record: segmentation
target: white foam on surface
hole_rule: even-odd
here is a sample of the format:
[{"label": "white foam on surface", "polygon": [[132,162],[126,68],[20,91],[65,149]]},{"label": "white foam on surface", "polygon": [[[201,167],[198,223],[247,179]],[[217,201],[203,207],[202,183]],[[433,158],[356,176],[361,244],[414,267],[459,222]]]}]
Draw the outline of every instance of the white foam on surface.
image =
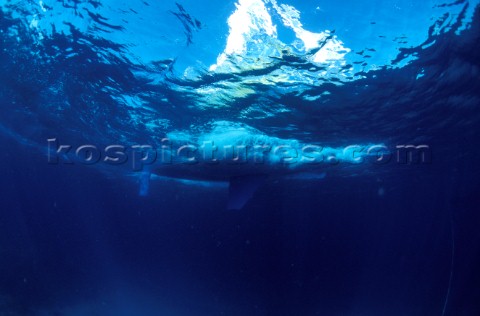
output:
[{"label": "white foam on surface", "polygon": [[292,29],[296,36],[302,43],[304,53],[317,49],[319,50],[310,58],[310,62],[321,63],[333,62],[343,60],[344,56],[350,51],[336,36],[332,36],[328,30],[319,33],[315,33],[304,29],[301,19],[301,14],[295,7],[283,4],[278,4],[276,0],[239,0],[236,5],[236,9],[228,19],[229,33],[225,50],[217,57],[217,63],[210,67],[210,71],[218,71],[225,72],[233,69],[229,62],[230,60],[234,60],[237,66],[242,57],[256,54],[260,61],[271,56],[269,52],[273,49],[281,50],[290,46],[278,39],[277,27],[273,22],[269,9],[274,11],[280,16],[283,26]]}]

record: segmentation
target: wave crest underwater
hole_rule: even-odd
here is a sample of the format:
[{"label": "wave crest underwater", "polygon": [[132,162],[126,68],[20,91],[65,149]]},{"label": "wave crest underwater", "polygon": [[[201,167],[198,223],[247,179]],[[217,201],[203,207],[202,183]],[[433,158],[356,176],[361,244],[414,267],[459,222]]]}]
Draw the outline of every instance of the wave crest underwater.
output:
[{"label": "wave crest underwater", "polygon": [[[0,315],[8,315],[346,315],[479,315],[479,221],[480,171],[476,164],[480,153],[480,19],[479,0],[382,0],[362,1],[222,0],[194,1],[0,0],[0,135],[3,139],[0,226]],[[374,163],[381,148],[385,156],[409,145],[431,147],[433,164]],[[64,166],[83,163],[77,152],[100,162],[72,168]],[[121,166],[102,159],[113,149],[108,161],[125,158]],[[156,149],[158,159],[167,163],[150,161],[150,149]],[[58,146],[69,144],[74,149],[61,151]],[[49,159],[60,162],[61,166],[48,165]],[[88,144],[106,150],[97,153]],[[61,153],[51,158],[50,149]],[[241,212],[224,211],[245,207]]]}]

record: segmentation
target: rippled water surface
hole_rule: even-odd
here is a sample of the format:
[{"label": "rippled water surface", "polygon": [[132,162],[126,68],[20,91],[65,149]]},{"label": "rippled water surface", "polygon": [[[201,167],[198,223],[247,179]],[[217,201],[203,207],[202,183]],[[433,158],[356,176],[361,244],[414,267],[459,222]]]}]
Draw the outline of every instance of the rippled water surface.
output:
[{"label": "rippled water surface", "polygon": [[[1,144],[0,217],[0,315],[443,315],[480,315],[480,240],[478,143],[480,128],[480,13],[478,0],[291,1],[278,0],[190,1],[0,0],[0,140]],[[172,171],[148,166],[148,182],[129,157],[123,165],[79,163],[74,150],[58,157],[60,164],[49,161],[52,147],[67,143],[75,148],[87,144],[103,150],[111,145],[145,146],[174,152],[171,144],[201,147],[206,141],[222,146],[286,146],[296,151],[321,147],[326,157],[318,164],[284,165],[272,154],[264,164],[217,168],[200,164],[192,171],[183,166]],[[269,177],[239,211],[227,211],[230,171],[236,176],[268,173]],[[403,161],[402,145],[428,147],[426,161]],[[366,152],[373,147],[390,156],[388,163],[374,163],[378,151]],[[363,148],[354,158],[345,148]]]}]

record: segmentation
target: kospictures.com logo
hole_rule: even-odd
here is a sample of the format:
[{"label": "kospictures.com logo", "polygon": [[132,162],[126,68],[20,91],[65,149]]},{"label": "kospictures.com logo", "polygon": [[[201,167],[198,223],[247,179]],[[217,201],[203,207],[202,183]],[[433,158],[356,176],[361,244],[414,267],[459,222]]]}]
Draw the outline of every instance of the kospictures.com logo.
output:
[{"label": "kospictures.com logo", "polygon": [[299,164],[308,165],[325,164],[336,165],[342,163],[358,164],[369,163],[382,165],[394,162],[400,164],[430,164],[432,159],[432,152],[429,145],[398,145],[393,148],[382,145],[352,145],[339,148],[326,147],[310,144],[304,144],[296,146],[288,143],[275,145],[237,145],[239,144],[217,146],[215,140],[205,141],[200,145],[190,144],[176,144],[168,139],[163,139],[159,147],[148,145],[124,145],[114,144],[100,147],[92,144],[86,144],[77,146],[62,144],[55,138],[47,139],[48,145],[48,151],[47,155],[49,164],[77,164],[91,165],[99,163],[114,165],[124,165],[129,164],[133,171],[140,171],[146,166],[156,164],[186,164],[195,165],[203,163],[212,164],[226,163],[231,164],[275,164],[292,165]]}]

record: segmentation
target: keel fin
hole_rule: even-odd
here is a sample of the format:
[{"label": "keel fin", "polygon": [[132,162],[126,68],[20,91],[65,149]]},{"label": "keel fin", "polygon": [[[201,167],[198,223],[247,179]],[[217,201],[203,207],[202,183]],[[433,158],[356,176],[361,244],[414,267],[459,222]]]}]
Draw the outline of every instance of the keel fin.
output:
[{"label": "keel fin", "polygon": [[265,181],[268,176],[261,174],[259,175],[252,175],[233,177],[230,178],[229,191],[228,210],[239,210],[243,208],[246,204],[252,197],[256,191]]}]

